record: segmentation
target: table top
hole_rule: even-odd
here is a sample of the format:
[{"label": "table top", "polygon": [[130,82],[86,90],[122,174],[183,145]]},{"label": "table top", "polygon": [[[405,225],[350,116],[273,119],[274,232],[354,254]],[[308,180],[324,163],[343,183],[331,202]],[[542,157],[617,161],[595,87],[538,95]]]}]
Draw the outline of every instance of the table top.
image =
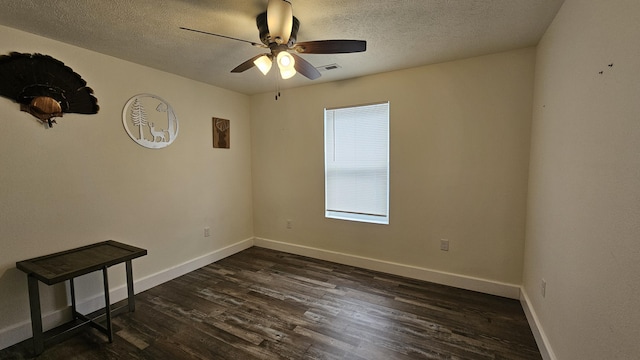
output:
[{"label": "table top", "polygon": [[45,283],[51,285],[66,280],[139,257],[143,256],[147,254],[147,250],[111,240],[106,241],[44,256],[22,261],[16,263],[17,268]]}]

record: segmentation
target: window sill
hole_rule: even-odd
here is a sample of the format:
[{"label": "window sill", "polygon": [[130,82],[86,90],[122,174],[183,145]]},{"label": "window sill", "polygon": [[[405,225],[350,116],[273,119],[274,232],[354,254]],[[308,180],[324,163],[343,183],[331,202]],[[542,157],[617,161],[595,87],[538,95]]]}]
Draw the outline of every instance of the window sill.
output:
[{"label": "window sill", "polygon": [[325,217],[328,218],[342,220],[352,221],[378,224],[387,225],[389,224],[389,220],[388,216],[379,216],[360,214],[348,213],[332,211],[325,211]]}]

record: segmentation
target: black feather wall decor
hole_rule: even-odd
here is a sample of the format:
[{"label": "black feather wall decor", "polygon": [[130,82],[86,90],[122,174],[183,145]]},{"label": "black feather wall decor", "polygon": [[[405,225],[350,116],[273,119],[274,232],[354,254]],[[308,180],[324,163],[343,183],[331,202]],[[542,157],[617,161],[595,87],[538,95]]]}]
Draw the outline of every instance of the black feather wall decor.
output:
[{"label": "black feather wall decor", "polygon": [[64,113],[96,114],[99,109],[96,99],[93,95],[93,91],[80,76],[62,62],[48,55],[12,52],[8,55],[0,55],[0,96],[8,98],[20,104],[20,109],[29,113],[50,127],[55,123],[54,117],[62,117]]}]

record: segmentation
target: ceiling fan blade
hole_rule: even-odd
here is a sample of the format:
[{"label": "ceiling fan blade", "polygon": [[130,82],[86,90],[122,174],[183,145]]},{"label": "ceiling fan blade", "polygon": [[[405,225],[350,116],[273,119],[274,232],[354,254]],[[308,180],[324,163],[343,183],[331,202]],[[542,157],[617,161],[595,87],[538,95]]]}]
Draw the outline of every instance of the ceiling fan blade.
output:
[{"label": "ceiling fan blade", "polygon": [[230,72],[235,73],[240,73],[245,71],[255,66],[254,61],[264,55],[265,54],[259,54],[246,61],[239,65]]},{"label": "ceiling fan blade", "polygon": [[266,47],[265,45],[256,43],[251,41],[241,39],[228,36],[209,32],[183,27],[179,27],[180,29],[194,32],[203,34],[210,35],[237,41],[245,42],[257,47]]},{"label": "ceiling fan blade", "polygon": [[295,54],[290,54],[294,57],[295,61],[294,67],[296,71],[303,75],[311,80],[315,80],[321,76],[320,72],[310,63],[301,57]]},{"label": "ceiling fan blade", "polygon": [[362,52],[366,51],[366,41],[360,40],[321,40],[317,41],[300,42],[294,45],[293,49],[300,53],[319,54],[326,54],[347,53]]},{"label": "ceiling fan blade", "polygon": [[293,17],[292,6],[289,0],[269,0],[267,7],[267,23],[272,43],[273,42],[280,44],[287,44],[292,30],[293,22]]}]

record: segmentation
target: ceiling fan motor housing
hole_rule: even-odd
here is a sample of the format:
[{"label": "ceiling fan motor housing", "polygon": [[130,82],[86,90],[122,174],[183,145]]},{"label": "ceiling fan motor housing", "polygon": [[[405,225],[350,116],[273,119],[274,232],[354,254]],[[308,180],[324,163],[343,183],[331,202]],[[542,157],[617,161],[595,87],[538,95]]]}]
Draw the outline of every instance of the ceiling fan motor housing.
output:
[{"label": "ceiling fan motor housing", "polygon": [[[263,12],[256,17],[256,24],[259,31],[260,38],[261,42],[267,46],[270,46],[270,44],[275,43],[270,34],[267,21],[267,13]],[[299,29],[300,24],[298,19],[294,15],[293,19],[292,28],[288,43],[285,46],[290,47],[296,43],[297,37],[297,33]]]}]

